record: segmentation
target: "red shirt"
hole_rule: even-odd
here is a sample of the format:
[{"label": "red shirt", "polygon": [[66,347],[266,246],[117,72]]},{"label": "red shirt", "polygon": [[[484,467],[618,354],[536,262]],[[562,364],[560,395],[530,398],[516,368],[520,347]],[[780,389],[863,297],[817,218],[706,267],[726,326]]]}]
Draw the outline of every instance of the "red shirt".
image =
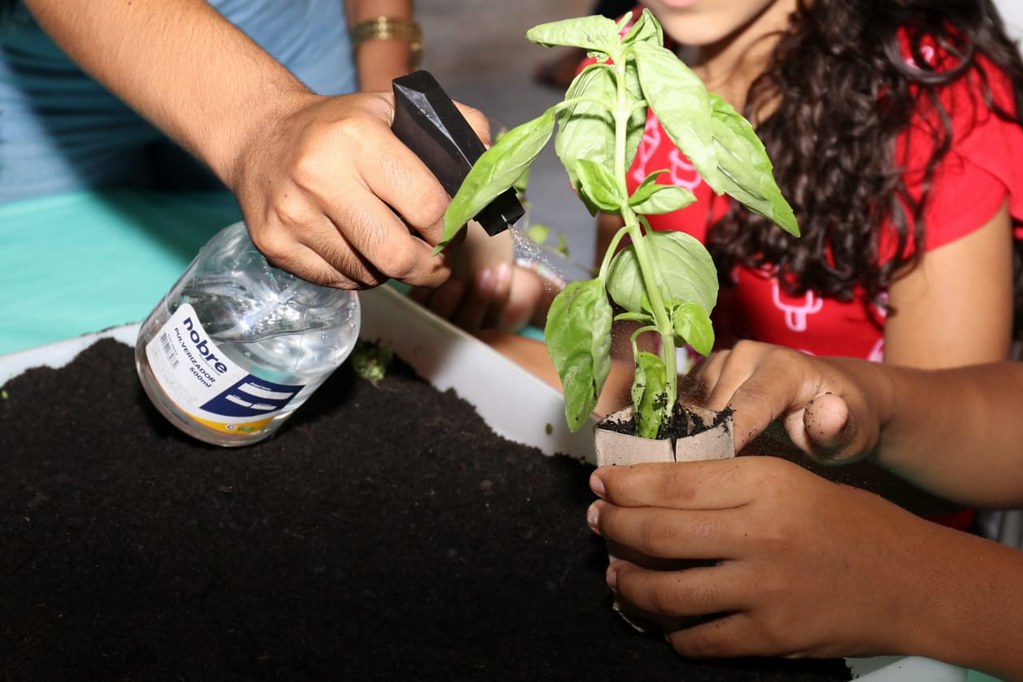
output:
[{"label": "red shirt", "polygon": [[[1013,218],[1023,220],[1023,129],[1000,119],[984,106],[976,74],[944,88],[940,99],[951,114],[953,133],[951,149],[936,171],[924,215],[926,225],[925,250],[931,250],[969,234],[988,222],[1007,199]],[[732,345],[736,340],[746,338],[783,345],[817,355],[846,356],[880,361],[883,357],[885,310],[858,291],[849,303],[809,293],[795,297],[786,295],[771,272],[740,267],[733,275],[738,286],[724,289],[713,317],[720,346]],[[726,213],[732,198],[715,195],[672,142],[652,113],[629,177],[630,192],[652,171],[667,168],[658,181],[692,189],[698,200],[681,211],[648,217],[654,230],[682,230],[705,242],[708,227]],[[932,148],[920,114],[898,140],[897,162],[906,168],[906,181],[910,192],[920,192],[920,175]],[[1011,83],[1002,71],[982,60],[996,103],[1014,112]]]}]

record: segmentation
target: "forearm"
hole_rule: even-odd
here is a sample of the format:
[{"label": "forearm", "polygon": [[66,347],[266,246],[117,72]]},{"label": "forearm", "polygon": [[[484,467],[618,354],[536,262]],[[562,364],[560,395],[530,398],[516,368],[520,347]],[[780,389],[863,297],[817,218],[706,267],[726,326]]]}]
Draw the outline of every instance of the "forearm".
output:
[{"label": "forearm", "polygon": [[125,102],[207,164],[230,188],[238,154],[255,136],[255,131],[278,118],[289,97],[312,97],[311,93],[292,75],[203,0],[176,0],[172,2],[94,2],[90,0],[25,0],[38,22],[73,60]]},{"label": "forearm", "polygon": [[992,674],[1006,680],[1023,680],[1023,651],[1017,643],[1023,628],[1023,612],[1016,606],[1023,601],[1023,553],[994,542],[928,523],[930,527],[921,537],[904,537],[913,558],[908,561],[891,562],[892,570],[906,574],[902,582],[904,591],[890,602],[905,610],[904,618],[894,619],[902,624],[893,639],[902,643],[897,653],[924,656]]},{"label": "forearm", "polygon": [[[389,90],[391,80],[408,73],[415,67],[416,50],[412,41],[397,37],[380,38],[375,37],[360,41],[353,46],[360,89],[366,91]],[[346,9],[350,28],[354,28],[365,22],[383,17],[410,22],[414,21],[414,9],[412,0],[347,0]]]},{"label": "forearm", "polygon": [[1004,362],[937,370],[909,368],[854,359],[817,357],[769,344],[741,341],[732,350],[715,353],[692,369],[683,387],[687,394],[713,409],[733,408],[736,449],[741,450],[773,423],[780,423],[794,446],[818,461],[836,465],[866,457],[911,483],[950,502],[983,507],[1023,507],[1023,419],[1019,419],[1019,406],[1023,396],[1023,363]]},{"label": "forearm", "polygon": [[937,369],[1003,361],[1011,357],[1013,305],[1013,228],[1007,204],[1003,204],[996,214],[984,225],[940,248],[926,252],[913,268],[896,276],[890,288],[888,302],[894,313],[886,318],[884,338],[884,361],[888,364]]},{"label": "forearm", "polygon": [[936,371],[925,371],[863,363],[863,371],[857,374],[859,381],[866,382],[866,393],[878,411],[882,437],[876,455],[878,463],[897,474],[942,497],[967,504],[998,507],[1023,505],[1023,421],[1019,416],[1019,406],[1023,396],[1023,365],[1008,362]]}]

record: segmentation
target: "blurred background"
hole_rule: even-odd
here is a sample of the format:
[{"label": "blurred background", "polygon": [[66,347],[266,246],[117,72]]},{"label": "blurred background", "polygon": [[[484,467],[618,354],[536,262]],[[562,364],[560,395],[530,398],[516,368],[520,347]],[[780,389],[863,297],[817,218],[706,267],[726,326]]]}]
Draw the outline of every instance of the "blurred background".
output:
[{"label": "blurred background", "polygon": [[[555,55],[556,48],[544,48],[530,43],[525,37],[526,31],[536,24],[590,14],[593,0],[564,0],[557,2],[530,0],[484,4],[473,0],[425,0],[416,3],[416,14],[422,26],[424,37],[423,67],[434,75],[452,98],[482,110],[495,124],[510,128],[536,117],[563,97],[563,92],[536,83],[532,76],[536,64]],[[558,232],[565,234],[572,260],[588,267],[593,261],[594,244],[593,219],[572,192],[568,179],[555,154],[552,141],[532,168],[527,196],[530,207],[528,221],[545,225],[551,229],[551,242],[556,243]],[[579,277],[572,265],[558,261],[557,265],[567,275]]]},{"label": "blurred background", "polygon": [[[424,53],[422,66],[433,73],[451,97],[484,111],[496,124],[510,128],[535,117],[560,99],[563,93],[533,81],[533,73],[537,64],[554,56],[556,48],[544,48],[526,41],[525,32],[535,24],[590,14],[593,6],[592,0],[563,0],[556,2],[541,0],[521,0],[517,2],[482,3],[477,0],[423,0],[416,3],[416,13],[424,32]],[[593,219],[574,195],[550,143],[533,167],[527,194],[530,210],[526,220],[550,227],[552,244],[559,233],[564,234],[572,261],[587,267],[593,262],[594,244]],[[1023,0],[994,0],[1016,39],[1023,38]],[[581,270],[555,258],[554,265],[571,278],[580,277]]]}]

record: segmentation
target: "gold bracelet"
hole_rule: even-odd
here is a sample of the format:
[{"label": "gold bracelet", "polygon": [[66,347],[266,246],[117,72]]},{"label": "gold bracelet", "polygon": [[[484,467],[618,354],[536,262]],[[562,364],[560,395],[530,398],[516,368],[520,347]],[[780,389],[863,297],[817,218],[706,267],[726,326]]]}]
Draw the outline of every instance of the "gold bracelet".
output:
[{"label": "gold bracelet", "polygon": [[360,23],[351,29],[350,34],[353,50],[367,40],[376,39],[386,40],[390,39],[403,41],[409,43],[412,69],[418,68],[422,55],[422,33],[420,25],[414,20],[382,16],[371,19]]}]

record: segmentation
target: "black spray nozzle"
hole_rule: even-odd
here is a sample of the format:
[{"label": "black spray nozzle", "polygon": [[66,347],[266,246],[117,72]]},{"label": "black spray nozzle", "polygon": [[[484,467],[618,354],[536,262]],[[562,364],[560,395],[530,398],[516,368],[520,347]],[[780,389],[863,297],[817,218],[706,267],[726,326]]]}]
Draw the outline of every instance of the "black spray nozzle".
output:
[{"label": "black spray nozzle", "polygon": [[[421,159],[438,179],[449,195],[454,196],[473,164],[485,152],[485,147],[461,113],[433,76],[426,71],[421,70],[393,80],[395,111],[392,129],[395,135]],[[524,215],[524,210],[512,188],[497,197],[475,217],[489,235],[493,236],[505,230]]]}]

